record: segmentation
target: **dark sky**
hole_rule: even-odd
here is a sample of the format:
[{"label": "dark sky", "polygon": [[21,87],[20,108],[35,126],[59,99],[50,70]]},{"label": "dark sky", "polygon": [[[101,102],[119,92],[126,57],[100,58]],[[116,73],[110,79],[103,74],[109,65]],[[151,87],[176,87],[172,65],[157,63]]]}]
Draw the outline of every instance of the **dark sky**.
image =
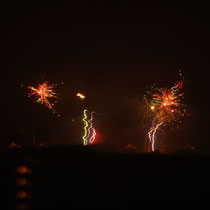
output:
[{"label": "dark sky", "polygon": [[[144,143],[141,137],[139,103],[146,88],[155,82],[160,86],[169,86],[177,80],[179,69],[182,69],[185,79],[185,102],[188,107],[189,118],[184,119],[180,130],[168,134],[167,142],[172,150],[179,148],[188,143],[198,145],[208,140],[208,119],[209,78],[208,73],[209,69],[210,25],[210,17],[207,5],[161,5],[145,6],[141,4],[127,5],[65,5],[42,9],[39,5],[22,5],[18,3],[5,5],[1,10],[2,60],[1,64],[2,104],[2,128],[3,138],[0,143],[6,146],[14,139],[22,145],[31,145],[31,134],[34,129],[38,139],[50,144],[80,144],[82,107],[75,95],[79,91],[87,95],[87,105],[90,110],[94,110],[100,113],[95,123],[99,134],[98,142],[116,145],[122,148],[126,143],[131,143],[140,147]],[[56,83],[64,82],[64,86],[58,86],[59,100],[56,110],[63,116],[59,119],[43,106],[33,103],[32,99],[27,99],[27,90],[20,85],[37,85],[42,79]],[[74,118],[74,123],[70,120]]]}]

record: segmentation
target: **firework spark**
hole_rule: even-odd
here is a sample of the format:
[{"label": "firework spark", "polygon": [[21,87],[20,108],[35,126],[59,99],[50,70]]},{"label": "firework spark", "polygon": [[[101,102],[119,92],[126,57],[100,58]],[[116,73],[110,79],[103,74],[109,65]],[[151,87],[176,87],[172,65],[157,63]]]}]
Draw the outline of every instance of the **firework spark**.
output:
[{"label": "firework spark", "polygon": [[77,96],[82,100],[84,100],[86,98],[85,95],[81,94],[82,93],[77,93]]},{"label": "firework spark", "polygon": [[[161,88],[158,89],[155,85],[151,86],[151,90],[147,91],[147,95],[144,96],[145,107],[144,110],[145,115],[144,118],[144,122],[146,122],[150,124],[152,121],[152,124],[147,133],[147,138],[145,139],[149,139],[149,145],[147,149],[149,151],[154,151],[155,149],[155,144],[157,131],[163,126],[160,125],[163,125],[170,124],[174,127],[174,122],[181,122],[179,117],[183,117],[186,111],[185,106],[181,101],[183,99],[183,95],[184,95],[181,91],[181,90],[183,86],[183,80],[179,80],[175,85],[168,89],[166,87],[165,89]],[[148,129],[148,125],[144,127]]]},{"label": "firework spark", "polygon": [[[36,96],[36,102],[41,103],[39,104],[44,104],[50,109],[54,112],[53,107],[54,103],[50,103],[49,99],[55,99],[57,98],[56,94],[53,89],[54,89],[54,85],[48,85],[48,82],[44,82],[43,84],[38,85],[38,87],[37,88],[30,86],[27,87],[30,89],[30,93],[28,93],[28,97],[32,96]],[[56,100],[55,103],[57,102]]]}]

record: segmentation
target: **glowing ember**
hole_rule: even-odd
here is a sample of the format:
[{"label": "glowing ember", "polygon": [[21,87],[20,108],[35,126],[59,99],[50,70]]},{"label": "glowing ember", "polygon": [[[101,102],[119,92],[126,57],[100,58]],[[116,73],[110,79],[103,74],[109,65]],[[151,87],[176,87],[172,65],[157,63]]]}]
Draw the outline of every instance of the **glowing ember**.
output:
[{"label": "glowing ember", "polygon": [[77,96],[82,100],[84,100],[86,98],[83,94],[79,93],[77,93]]}]

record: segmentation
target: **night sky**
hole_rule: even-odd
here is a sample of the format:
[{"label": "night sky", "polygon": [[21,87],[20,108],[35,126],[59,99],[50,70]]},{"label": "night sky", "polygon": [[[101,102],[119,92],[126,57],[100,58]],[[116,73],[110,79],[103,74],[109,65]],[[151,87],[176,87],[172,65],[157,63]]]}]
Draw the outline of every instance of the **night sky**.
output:
[{"label": "night sky", "polygon": [[[81,144],[82,126],[82,106],[76,95],[77,91],[83,93],[87,96],[87,105],[89,110],[94,110],[99,113],[95,122],[95,126],[98,132],[98,143],[109,144],[120,148],[129,143],[141,148],[144,140],[141,136],[141,114],[139,110],[140,103],[146,88],[156,82],[159,87],[171,86],[178,78],[180,68],[185,76],[185,103],[188,107],[189,117],[184,118],[180,129],[175,132],[168,132],[165,138],[169,151],[174,151],[188,144],[195,145],[202,145],[209,141],[208,135],[209,115],[208,108],[209,89],[210,49],[210,14],[206,5],[162,5],[144,6],[140,4],[126,5],[70,5],[57,6],[46,9],[40,9],[39,5],[22,5],[18,3],[4,6],[1,10],[2,59],[1,64],[1,98],[2,110],[1,119],[2,129],[1,147],[7,147],[13,141],[23,146],[32,146],[32,131],[35,130],[37,141],[42,141],[49,145],[60,144]],[[27,85],[35,86],[42,81],[50,81],[54,83],[65,83],[58,86],[59,102],[55,108],[63,117],[58,118],[44,106],[33,102],[32,98],[27,97]]]}]

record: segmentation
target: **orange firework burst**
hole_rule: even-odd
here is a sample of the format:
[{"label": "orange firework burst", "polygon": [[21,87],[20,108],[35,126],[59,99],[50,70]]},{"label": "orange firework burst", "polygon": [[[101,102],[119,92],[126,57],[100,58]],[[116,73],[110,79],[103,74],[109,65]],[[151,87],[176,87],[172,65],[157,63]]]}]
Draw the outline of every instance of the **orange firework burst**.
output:
[{"label": "orange firework burst", "polygon": [[156,117],[162,120],[164,119],[162,118],[169,119],[171,115],[171,117],[175,118],[174,114],[181,114],[181,108],[182,104],[180,102],[181,97],[183,97],[183,93],[180,93],[180,89],[183,87],[183,83],[182,81],[178,81],[172,88],[168,89],[163,89],[165,90],[160,89],[157,91],[161,93],[158,93],[154,94],[153,93],[150,107],[153,112],[156,113]]},{"label": "orange firework burst", "polygon": [[[27,87],[30,89],[30,94],[29,92],[28,97],[32,96],[36,96],[37,100],[35,101],[41,104],[45,104],[49,109],[53,110],[54,113],[53,107],[54,103],[50,103],[49,98],[55,98],[53,99],[57,98],[56,94],[53,89],[54,87],[54,85],[48,85],[48,82],[44,82],[43,84],[38,85],[38,87],[37,88],[30,86]],[[55,103],[57,102],[56,100]]]}]

